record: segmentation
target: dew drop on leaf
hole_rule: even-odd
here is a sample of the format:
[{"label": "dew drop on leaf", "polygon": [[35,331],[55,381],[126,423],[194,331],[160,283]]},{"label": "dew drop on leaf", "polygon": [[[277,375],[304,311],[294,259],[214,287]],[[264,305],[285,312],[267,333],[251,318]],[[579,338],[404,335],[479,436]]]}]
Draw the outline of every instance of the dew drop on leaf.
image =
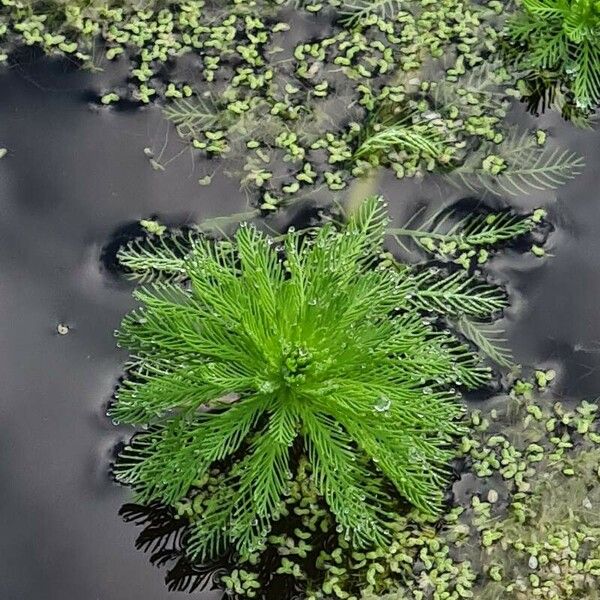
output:
[{"label": "dew drop on leaf", "polygon": [[384,396],[381,396],[378,400],[376,404],[374,406],[375,411],[378,412],[383,413],[389,411],[389,410],[391,406],[391,401],[388,397]]}]

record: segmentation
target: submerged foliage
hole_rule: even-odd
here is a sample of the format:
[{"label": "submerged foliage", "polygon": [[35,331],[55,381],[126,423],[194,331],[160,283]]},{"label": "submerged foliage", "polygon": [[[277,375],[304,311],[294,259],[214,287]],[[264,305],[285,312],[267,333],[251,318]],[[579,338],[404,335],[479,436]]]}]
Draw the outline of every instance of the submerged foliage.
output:
[{"label": "submerged foliage", "polygon": [[503,245],[520,241],[540,227],[546,215],[545,209],[538,209],[532,213],[523,215],[507,210],[497,212],[478,210],[466,211],[465,215],[456,215],[454,210],[443,210],[437,212],[418,227],[412,224],[419,216],[420,210],[401,228],[390,228],[389,232],[405,250],[410,251],[405,240],[410,240],[419,248],[443,261],[451,261],[468,269],[475,263],[480,265],[485,263],[493,251],[497,250]]},{"label": "submerged foliage", "polygon": [[477,152],[472,152],[458,168],[448,175],[448,179],[457,186],[463,186],[475,192],[482,190],[499,195],[520,196],[538,192],[557,189],[581,173],[585,165],[584,158],[570,150],[548,147],[546,132],[539,130],[535,134],[510,132],[500,144],[484,143]]},{"label": "submerged foliage", "polygon": [[232,242],[197,241],[181,263],[188,283],[158,282],[135,292],[143,307],[126,317],[119,333],[119,342],[133,353],[127,377],[118,390],[111,415],[119,422],[149,427],[149,431],[138,434],[116,463],[117,479],[136,488],[139,500],[175,504],[217,463],[229,465],[221,487],[211,496],[190,540],[190,551],[201,557],[214,556],[234,541],[242,554],[258,547],[281,512],[289,487],[295,452],[302,449],[310,462],[314,483],[336,519],[341,532],[356,545],[383,544],[389,537],[391,487],[425,514],[437,513],[452,455],[451,438],[461,429],[456,419],[462,413],[454,386],[474,387],[487,381],[490,372],[463,344],[422,317],[422,310],[479,315],[489,314],[505,306],[500,291],[459,274],[439,282],[431,273],[377,266],[386,224],[385,210],[380,200],[368,200],[341,230],[329,223],[313,234],[288,233],[279,247],[251,226],[241,226]]},{"label": "submerged foliage", "polygon": [[574,104],[576,109],[584,113],[595,110],[600,104],[600,3],[596,0],[523,0],[523,12],[508,23],[506,32],[509,45],[509,56],[516,66],[524,71],[526,79],[533,83],[532,93],[542,98],[547,97],[552,100],[557,89],[566,92],[568,101]]}]

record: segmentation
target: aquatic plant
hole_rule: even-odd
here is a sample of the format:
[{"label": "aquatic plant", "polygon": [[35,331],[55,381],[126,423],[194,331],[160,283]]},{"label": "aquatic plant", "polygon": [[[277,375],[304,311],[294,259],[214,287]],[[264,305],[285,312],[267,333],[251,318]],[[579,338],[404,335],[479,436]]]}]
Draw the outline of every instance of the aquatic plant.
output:
[{"label": "aquatic plant", "polygon": [[[496,35],[491,25],[499,9],[493,2],[481,8],[466,0],[447,0],[437,3],[401,4],[391,0],[332,2],[328,12],[323,2],[241,0],[213,3],[192,0],[182,3],[148,2],[143,9],[132,3],[116,6],[100,1],[80,3],[34,3],[25,12],[18,1],[7,0],[0,5],[0,60],[7,59],[15,45],[39,46],[46,54],[66,56],[93,69],[101,69],[112,61],[128,57],[131,84],[99,91],[98,102],[107,107],[119,102],[164,103],[166,115],[194,148],[212,157],[229,157],[228,171],[240,177],[244,189],[252,193],[263,211],[273,211],[297,199],[305,187],[326,186],[333,191],[344,189],[352,175],[357,126],[365,119],[376,95],[394,101],[410,92],[410,81],[415,78],[428,54],[438,59],[451,46],[458,56],[454,72],[481,62],[480,51],[488,53]],[[323,12],[324,37],[288,47],[283,36],[302,11]],[[422,158],[413,143],[424,119],[418,109],[408,134],[403,129],[400,134],[406,176],[420,173],[431,151]],[[182,80],[176,70],[180,58],[193,53],[200,58],[199,80]],[[285,176],[277,173],[277,164],[287,162]],[[332,110],[334,89],[336,103],[345,107],[343,111]],[[359,159],[374,160],[369,154],[364,148]],[[281,6],[293,6],[296,11],[278,12]],[[160,161],[150,161],[154,168],[161,168]],[[102,37],[103,48],[95,42]]]},{"label": "aquatic plant", "polygon": [[362,19],[368,18],[372,15],[376,15],[384,18],[390,20],[394,19],[404,8],[401,0],[342,0],[338,8],[344,24],[350,26],[354,25]]},{"label": "aquatic plant", "polygon": [[462,216],[455,210],[439,210],[418,227],[413,226],[422,211],[415,213],[402,228],[388,228],[388,233],[393,236],[402,248],[410,252],[405,241],[410,240],[419,248],[439,260],[450,261],[467,269],[475,263],[480,265],[486,262],[491,252],[496,251],[506,244],[520,241],[540,227],[544,220],[546,213],[544,209],[538,209],[532,213],[518,214],[509,210],[494,212],[481,208]]},{"label": "aquatic plant", "polygon": [[[242,189],[263,212],[274,212],[321,187],[339,193],[353,178],[380,166],[392,168],[399,178],[419,176],[432,171],[453,174],[449,181],[498,194],[530,192],[540,188],[553,189],[578,171],[577,157],[532,148],[533,135],[526,136],[529,152],[513,153],[502,141],[511,135],[503,122],[510,104],[512,76],[499,64],[487,62],[496,53],[505,5],[495,0],[482,4],[464,0],[425,1],[402,3],[392,0],[305,1],[237,0],[207,3],[197,0],[176,3],[149,2],[142,8],[133,3],[113,4],[101,1],[33,3],[25,11],[16,0],[0,3],[0,62],[18,45],[39,46],[47,54],[67,57],[97,71],[117,60],[128,61],[130,83],[98,90],[98,103],[106,109],[123,102],[163,104],[166,116],[195,151],[210,158],[227,160],[227,164],[212,163],[240,180]],[[321,37],[291,44],[285,34],[306,13],[320,12]],[[185,56],[196,55],[199,65],[193,77],[185,65]],[[159,170],[166,166],[147,149],[150,165]],[[210,185],[210,173],[198,179],[200,185]]]},{"label": "aquatic plant", "polygon": [[[544,249],[540,244],[548,230],[543,209],[522,215],[509,211],[490,212],[479,209],[458,219],[454,210],[439,211],[417,227],[414,222],[423,211],[418,211],[402,228],[388,227],[386,233],[412,258],[412,249],[409,240],[436,263],[445,262],[469,272],[482,267],[486,261],[505,245],[517,243],[531,246],[532,253],[543,257]],[[434,302],[426,302],[423,291],[418,295],[419,309],[445,315],[448,322],[455,330],[472,342],[477,349],[496,364],[505,367],[513,367],[512,359],[501,329],[488,319],[492,312],[499,308],[497,290],[481,285],[482,281],[450,272],[439,278],[430,276],[435,267],[420,274],[422,288],[429,285],[428,292],[435,298]],[[257,213],[247,213],[205,222],[201,227],[182,231],[174,229],[165,232],[163,225],[160,234],[132,240],[117,256],[128,277],[142,283],[158,280],[169,281],[181,281],[186,279],[185,262],[195,243],[201,239],[204,231],[220,232],[234,221],[253,218]],[[384,264],[397,265],[391,254],[386,254]],[[531,238],[535,232],[537,244]],[[460,294],[462,287],[468,293]]]},{"label": "aquatic plant", "polygon": [[159,500],[170,505],[180,500],[215,465],[227,460],[229,467],[219,491],[210,498],[189,542],[190,552],[200,557],[215,556],[233,541],[243,555],[262,543],[281,511],[289,487],[295,447],[303,448],[313,469],[315,485],[334,514],[341,532],[357,545],[382,544],[389,536],[390,486],[425,514],[435,514],[441,502],[453,436],[460,431],[458,395],[449,385],[478,386],[489,378],[489,369],[447,332],[437,330],[420,315],[420,309],[459,310],[471,314],[489,313],[504,306],[502,292],[481,284],[471,285],[466,277],[452,277],[440,284],[429,274],[377,266],[387,219],[380,199],[365,202],[340,231],[331,223],[312,234],[288,233],[279,247],[251,226],[242,226],[231,242],[196,241],[181,264],[189,284],[158,282],[135,292],[143,307],[125,317],[117,339],[134,355],[109,414],[118,422],[148,427],[123,451],[114,469],[118,480],[134,487],[141,502]]},{"label": "aquatic plant", "polygon": [[[525,600],[532,598],[596,600],[600,587],[600,522],[597,509],[599,499],[600,418],[597,404],[585,402],[570,408],[543,396],[555,374],[550,370],[537,370],[529,379],[515,380],[511,391],[492,410],[471,412],[469,430],[461,440],[466,464],[466,492],[457,486],[453,506],[439,521],[414,512],[394,516],[392,543],[366,551],[357,550],[340,535],[332,548],[314,547],[307,532],[320,530],[329,533],[332,526],[306,471],[297,474],[288,503],[290,518],[303,520],[295,531],[269,537],[264,552],[239,566],[261,580],[261,556],[275,550],[279,563],[276,572],[307,588],[305,595],[311,600],[323,600],[335,597],[350,600],[423,600],[476,598],[484,600]],[[202,502],[195,507],[190,500],[179,508],[193,519],[202,514]],[[263,597],[255,587],[251,594],[229,587],[235,598]],[[315,566],[322,580],[314,575]]]},{"label": "aquatic plant", "polygon": [[506,194],[513,196],[525,195],[537,192],[557,189],[582,173],[585,163],[583,157],[567,149],[548,148],[546,132],[539,130],[533,134],[526,132],[522,133],[512,129],[500,143],[486,142],[468,156],[463,163],[447,175],[447,179],[456,186],[463,186],[473,191],[484,190],[496,195]]},{"label": "aquatic plant", "polygon": [[441,130],[430,121],[424,120],[416,113],[407,115],[391,113],[387,115],[385,109],[380,108],[377,112],[370,114],[367,124],[363,128],[359,145],[353,155],[353,160],[364,158],[375,166],[388,159],[390,154],[398,152],[404,152],[418,160],[425,160],[442,161],[444,157],[445,147],[451,141],[446,132]]},{"label": "aquatic plant", "polygon": [[[387,230],[408,256],[413,256],[413,247],[437,261],[457,265],[468,271],[481,267],[506,244],[520,243],[522,248],[529,246],[534,254],[542,256],[544,251],[542,246],[534,242],[532,234],[536,234],[537,240],[543,239],[548,229],[544,221],[546,213],[542,208],[528,214],[518,214],[510,210],[490,211],[479,207],[476,211],[465,210],[461,213],[454,209],[444,209],[437,211],[423,222],[416,224],[424,210],[417,211],[403,227],[392,227]],[[511,368],[514,364],[503,330],[488,319],[475,319],[462,314],[449,316],[449,321],[455,329],[473,343],[480,352],[502,367]]]},{"label": "aquatic plant", "polygon": [[509,98],[502,88],[507,86],[506,73],[499,63],[474,67],[470,72],[457,73],[439,82],[422,82],[417,90],[396,96],[394,103],[387,97],[372,104],[367,118],[349,139],[356,148],[352,156],[351,167],[352,175],[363,176],[378,167],[390,167],[399,179],[432,172],[442,173],[446,181],[455,187],[502,196],[517,196],[557,189],[581,173],[585,162],[579,154],[553,146],[545,131],[521,131],[505,124],[510,105]]},{"label": "aquatic plant", "polygon": [[600,4],[595,0],[523,0],[523,11],[508,23],[506,30],[508,48],[507,55],[515,67],[524,71],[541,89],[532,90],[539,95],[549,94],[551,102],[555,87],[566,90],[569,99],[576,109],[585,112],[591,112],[600,105]]},{"label": "aquatic plant", "polygon": [[164,113],[166,117],[176,125],[179,134],[185,138],[197,136],[202,130],[208,130],[215,129],[224,119],[223,113],[218,108],[213,98],[209,95],[208,97],[199,97],[175,99],[165,107]]},{"label": "aquatic plant", "polygon": [[542,130],[523,131],[513,126],[507,126],[506,121],[510,105],[507,84],[510,79],[504,67],[497,59],[464,73],[428,85],[426,91],[430,92],[429,114],[454,135],[454,149],[448,166],[442,170],[447,181],[459,188],[467,188],[476,193],[487,192],[494,195],[520,196],[543,191],[556,189],[581,173],[585,163],[581,156],[566,149],[553,147],[546,132]]}]

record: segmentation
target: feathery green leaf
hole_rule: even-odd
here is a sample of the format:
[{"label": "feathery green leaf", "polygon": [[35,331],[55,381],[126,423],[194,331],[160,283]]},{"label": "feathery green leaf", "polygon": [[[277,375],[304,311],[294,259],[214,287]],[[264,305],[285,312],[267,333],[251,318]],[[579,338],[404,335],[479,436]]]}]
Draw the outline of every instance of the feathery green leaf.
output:
[{"label": "feathery green leaf", "polygon": [[376,15],[385,19],[390,20],[394,19],[401,10],[403,4],[402,0],[344,0],[338,9],[342,17],[342,23],[347,26],[353,26],[359,21],[371,15]]},{"label": "feathery green leaf", "polygon": [[491,323],[486,323],[478,322],[461,315],[456,323],[457,330],[473,343],[482,352],[497,364],[510,369],[514,364],[512,354],[506,345],[507,339],[503,337],[504,332]]},{"label": "feathery green leaf", "polygon": [[[176,281],[152,283],[135,292],[141,306],[125,318],[117,339],[132,352],[128,373],[118,390],[110,414],[116,421],[146,427],[122,453],[115,464],[116,479],[134,487],[140,500],[176,503],[216,465],[225,470],[222,485],[208,501],[189,541],[190,552],[203,559],[220,553],[233,543],[244,556],[261,545],[281,512],[294,467],[294,448],[300,446],[310,461],[314,482],[348,539],[361,546],[384,543],[388,536],[388,508],[392,489],[426,514],[435,514],[441,506],[453,438],[460,431],[458,394],[450,386],[476,387],[488,381],[490,371],[470,349],[451,334],[434,327],[422,312],[485,317],[505,306],[505,296],[498,289],[458,273],[442,279],[433,273],[378,266],[388,215],[380,198],[367,199],[342,227],[329,223],[315,231],[287,233],[280,247],[250,225],[242,225],[229,243],[197,238],[173,257],[168,246],[160,249],[168,272],[177,272]],[[133,245],[120,254],[130,264],[154,268],[152,262]]]},{"label": "feathery green leaf", "polygon": [[520,135],[515,132],[499,145],[485,143],[480,150],[471,154],[464,164],[453,170],[447,177],[449,182],[466,187],[473,191],[485,190],[493,194],[501,195],[506,194],[513,196],[529,194],[536,191],[554,190],[581,173],[585,165],[583,158],[570,150],[552,149],[540,144],[526,132]]},{"label": "feathery green leaf", "polygon": [[[516,67],[525,72],[526,78],[532,78],[538,83],[532,92],[543,97],[538,85],[545,80],[547,85],[566,90],[571,98],[575,113],[590,114],[600,106],[600,4],[590,0],[523,0],[523,11],[508,22],[505,30],[507,43],[506,54]],[[553,76],[545,78],[543,72],[548,72]],[[571,112],[562,110],[565,115]]]}]

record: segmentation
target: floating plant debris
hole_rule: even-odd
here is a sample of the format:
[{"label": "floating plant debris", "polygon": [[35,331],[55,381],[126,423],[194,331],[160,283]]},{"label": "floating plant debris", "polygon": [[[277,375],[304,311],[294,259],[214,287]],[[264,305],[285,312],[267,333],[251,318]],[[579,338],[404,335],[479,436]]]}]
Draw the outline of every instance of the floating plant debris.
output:
[{"label": "floating plant debris", "polygon": [[70,330],[69,326],[63,323],[59,323],[56,327],[56,330],[59,335],[63,336],[68,334]]}]

